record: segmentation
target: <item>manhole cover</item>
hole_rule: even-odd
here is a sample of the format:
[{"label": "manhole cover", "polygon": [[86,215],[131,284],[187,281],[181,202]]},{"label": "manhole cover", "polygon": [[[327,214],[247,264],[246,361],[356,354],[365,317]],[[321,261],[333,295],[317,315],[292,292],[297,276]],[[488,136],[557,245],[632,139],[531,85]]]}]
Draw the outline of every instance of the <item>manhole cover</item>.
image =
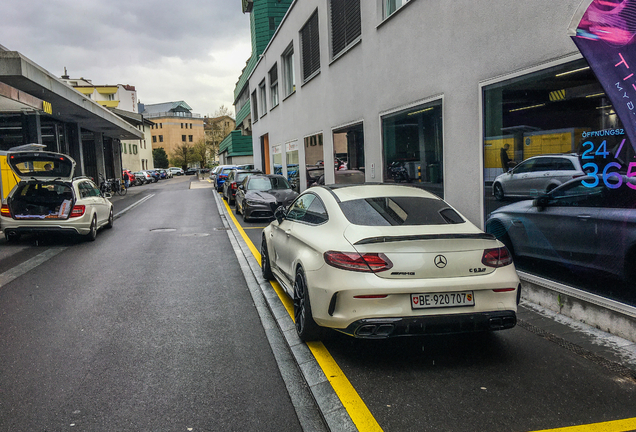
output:
[{"label": "manhole cover", "polygon": [[180,236],[185,237],[203,237],[211,235],[208,233],[190,233],[188,234],[183,234]]},{"label": "manhole cover", "polygon": [[177,230],[173,228],[159,228],[157,229],[151,229],[150,232],[173,232]]}]

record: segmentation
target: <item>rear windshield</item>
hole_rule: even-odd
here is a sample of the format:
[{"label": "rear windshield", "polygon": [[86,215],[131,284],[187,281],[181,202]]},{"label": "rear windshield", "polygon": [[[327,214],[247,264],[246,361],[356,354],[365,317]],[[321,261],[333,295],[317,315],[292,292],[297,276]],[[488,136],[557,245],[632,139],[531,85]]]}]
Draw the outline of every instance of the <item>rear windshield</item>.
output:
[{"label": "rear windshield", "polygon": [[463,218],[442,200],[419,197],[378,197],[341,202],[339,206],[351,224],[367,226],[424,225],[433,225],[456,224],[465,222]]},{"label": "rear windshield", "polygon": [[291,189],[291,187],[285,178],[281,177],[274,177],[270,178],[264,177],[250,177],[247,186],[247,190],[263,191],[274,190]]},{"label": "rear windshield", "polygon": [[40,158],[31,154],[25,156],[15,155],[10,156],[12,165],[21,178],[36,177],[69,178],[72,173],[72,163],[67,159],[63,157],[55,158],[57,157],[44,156]]}]

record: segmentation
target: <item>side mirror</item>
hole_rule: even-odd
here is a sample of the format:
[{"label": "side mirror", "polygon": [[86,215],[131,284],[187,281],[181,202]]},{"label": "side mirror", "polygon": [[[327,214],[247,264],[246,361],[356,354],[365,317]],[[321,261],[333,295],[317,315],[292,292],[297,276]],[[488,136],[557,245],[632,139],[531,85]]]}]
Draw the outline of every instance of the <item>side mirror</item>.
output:
[{"label": "side mirror", "polygon": [[274,215],[279,224],[285,219],[285,210],[283,206],[280,206],[275,210]]},{"label": "side mirror", "polygon": [[548,196],[544,195],[534,200],[533,201],[533,206],[537,208],[538,211],[541,211],[545,209],[548,205]]}]

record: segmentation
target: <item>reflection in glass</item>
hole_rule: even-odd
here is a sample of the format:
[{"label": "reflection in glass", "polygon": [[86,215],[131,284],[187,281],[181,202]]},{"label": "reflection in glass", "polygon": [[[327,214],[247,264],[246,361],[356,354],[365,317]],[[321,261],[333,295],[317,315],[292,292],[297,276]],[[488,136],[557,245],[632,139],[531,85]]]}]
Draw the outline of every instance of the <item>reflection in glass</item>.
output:
[{"label": "reflection in glass", "polygon": [[324,183],[324,164],[323,141],[323,136],[321,133],[304,138],[305,161],[306,171],[306,187],[308,188],[315,184]]},{"label": "reflection in glass", "polygon": [[365,169],[364,152],[364,134],[362,123],[333,131],[334,151],[335,184],[355,184],[364,183],[365,177],[364,173]]},{"label": "reflection in glass", "polygon": [[486,228],[504,242],[515,255],[517,268],[619,300],[636,304],[635,290],[626,288],[634,284],[631,269],[636,261],[636,228],[634,222],[636,191],[632,178],[636,172],[636,157],[621,122],[597,80],[583,59],[484,87],[484,177]]},{"label": "reflection in glass", "polygon": [[382,117],[384,164],[384,182],[415,182],[421,184],[423,188],[443,198],[443,157],[442,104],[440,100],[429,104],[421,105],[405,111]]}]

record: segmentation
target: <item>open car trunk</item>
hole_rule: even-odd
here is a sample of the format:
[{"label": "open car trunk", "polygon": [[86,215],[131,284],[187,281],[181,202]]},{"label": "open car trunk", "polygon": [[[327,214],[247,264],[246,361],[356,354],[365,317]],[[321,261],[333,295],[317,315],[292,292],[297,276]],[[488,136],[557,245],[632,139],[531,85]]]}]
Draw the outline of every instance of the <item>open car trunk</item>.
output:
[{"label": "open car trunk", "polygon": [[48,182],[33,181],[19,184],[16,191],[7,203],[14,219],[68,219],[70,213],[75,201],[71,185],[60,181]]}]

